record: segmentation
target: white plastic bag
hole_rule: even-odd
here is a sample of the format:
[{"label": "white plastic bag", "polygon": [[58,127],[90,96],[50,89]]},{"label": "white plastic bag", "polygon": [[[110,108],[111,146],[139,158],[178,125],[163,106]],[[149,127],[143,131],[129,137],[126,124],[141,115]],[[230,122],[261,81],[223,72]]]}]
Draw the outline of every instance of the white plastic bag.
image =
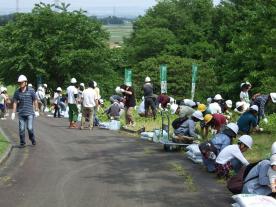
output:
[{"label": "white plastic bag", "polygon": [[120,121],[115,120],[111,120],[110,122],[109,129],[112,130],[119,130],[121,126],[120,123]]},{"label": "white plastic bag", "polygon": [[273,198],[269,196],[258,195],[250,194],[238,194],[231,197],[242,207],[276,207],[276,200]]}]

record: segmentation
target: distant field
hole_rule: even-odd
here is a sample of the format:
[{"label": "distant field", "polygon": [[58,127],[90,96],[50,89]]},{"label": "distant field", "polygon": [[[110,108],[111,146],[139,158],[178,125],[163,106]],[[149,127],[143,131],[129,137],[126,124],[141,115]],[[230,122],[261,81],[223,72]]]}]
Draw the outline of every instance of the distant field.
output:
[{"label": "distant field", "polygon": [[127,24],[119,25],[106,25],[102,26],[110,33],[110,42],[113,43],[122,44],[123,42],[123,38],[125,37],[129,37],[131,34],[133,30],[132,25],[131,23],[125,23]]}]

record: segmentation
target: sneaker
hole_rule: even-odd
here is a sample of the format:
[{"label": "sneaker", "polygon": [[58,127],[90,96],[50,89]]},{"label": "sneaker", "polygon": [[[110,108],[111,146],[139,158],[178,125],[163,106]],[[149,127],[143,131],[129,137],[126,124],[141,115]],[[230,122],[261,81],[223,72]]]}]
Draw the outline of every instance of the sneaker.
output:
[{"label": "sneaker", "polygon": [[25,148],[26,145],[25,144],[21,144],[20,143],[19,148]]}]

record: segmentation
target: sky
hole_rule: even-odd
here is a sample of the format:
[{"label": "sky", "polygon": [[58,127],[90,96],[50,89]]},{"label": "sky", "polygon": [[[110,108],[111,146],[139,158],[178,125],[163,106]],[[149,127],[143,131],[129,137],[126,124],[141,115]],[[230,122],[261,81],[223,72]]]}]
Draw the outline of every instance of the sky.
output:
[{"label": "sky", "polygon": [[[128,15],[132,16],[143,15],[147,9],[155,5],[157,0],[59,0],[62,2],[71,3],[71,9],[78,9],[82,8],[84,10],[88,11],[88,14],[100,16],[105,15],[127,16]],[[50,3],[54,3],[56,0],[19,0],[19,12],[26,12],[30,11],[34,4],[41,2]],[[0,14],[6,14],[11,13],[16,11],[16,0],[0,0]],[[219,0],[214,0],[214,2],[216,5]]]}]

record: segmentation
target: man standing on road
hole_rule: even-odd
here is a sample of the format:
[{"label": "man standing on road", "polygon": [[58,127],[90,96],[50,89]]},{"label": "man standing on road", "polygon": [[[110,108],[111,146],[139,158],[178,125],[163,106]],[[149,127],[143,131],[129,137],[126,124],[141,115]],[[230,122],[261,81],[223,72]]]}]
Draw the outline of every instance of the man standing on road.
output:
[{"label": "man standing on road", "polygon": [[67,89],[67,98],[69,110],[69,121],[70,123],[69,128],[77,128],[76,121],[77,123],[78,114],[77,101],[78,95],[78,91],[76,87],[77,80],[74,78],[71,79],[71,84]]},{"label": "man standing on road", "polygon": [[156,118],[156,101],[153,92],[153,84],[152,86],[150,77],[146,77],[145,79],[145,83],[143,87],[145,102],[145,116],[148,117],[149,109],[150,108],[151,108],[154,119]]},{"label": "man standing on road", "polygon": [[94,108],[98,105],[98,101],[96,98],[96,92],[94,89],[94,84],[92,80],[88,85],[88,88],[83,91],[82,96],[82,116],[80,129],[84,129],[84,128],[86,117],[89,121],[89,130],[91,130],[93,129],[94,117]]},{"label": "man standing on road", "polygon": [[[22,75],[20,75],[18,79],[19,89],[16,90],[13,97],[13,112],[10,119],[14,120],[16,111],[18,111],[19,124],[20,146],[21,147],[25,147],[25,126],[27,126],[30,141],[32,142],[32,145],[36,145],[36,144],[33,127],[33,124],[34,114],[36,118],[37,117],[39,116],[37,99],[34,89],[27,86],[27,80],[26,76]],[[35,107],[35,111],[34,113],[34,108],[32,107]]]}]

